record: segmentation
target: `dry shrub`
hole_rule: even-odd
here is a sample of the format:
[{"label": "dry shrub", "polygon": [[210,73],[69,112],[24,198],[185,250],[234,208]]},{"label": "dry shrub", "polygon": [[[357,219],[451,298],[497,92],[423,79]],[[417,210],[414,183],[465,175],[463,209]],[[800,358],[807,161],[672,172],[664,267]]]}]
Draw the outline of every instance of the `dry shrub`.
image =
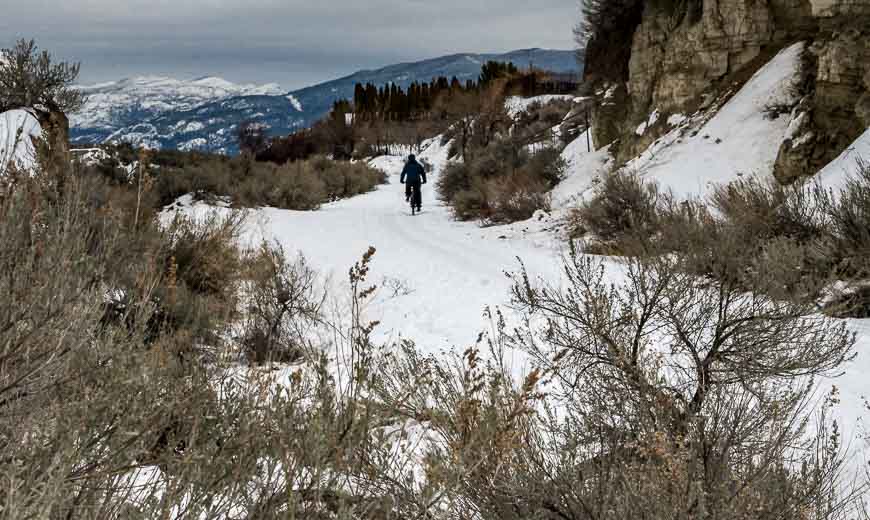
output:
[{"label": "dry shrub", "polygon": [[744,230],[747,236],[761,241],[775,237],[789,238],[803,242],[819,238],[825,233],[827,226],[823,208],[817,201],[817,194],[814,189],[800,186],[791,187],[781,186],[773,180],[764,182],[755,177],[732,182],[717,188],[711,197],[711,204],[725,220],[735,227]]},{"label": "dry shrub", "polygon": [[764,291],[786,298],[816,299],[831,280],[837,260],[837,254],[829,223],[831,219],[826,208],[827,194],[816,185],[785,187],[751,178],[741,179],[716,189],[708,201],[680,200],[630,174],[618,173],[605,178],[596,188],[594,196],[574,211],[568,222],[573,225],[573,236],[578,237],[591,232],[594,239],[586,251],[622,255],[656,255],[679,252],[684,258],[684,268],[697,275],[708,276],[750,289]]},{"label": "dry shrub", "polygon": [[606,251],[617,251],[629,252],[635,249],[631,245],[637,242],[648,242],[660,229],[657,207],[660,197],[659,188],[654,184],[646,183],[637,175],[623,171],[619,171],[604,177],[595,187],[593,196],[581,204],[572,215],[580,221],[574,227],[591,233]]},{"label": "dry shrub", "polygon": [[197,153],[161,152],[152,158],[150,172],[155,178],[155,191],[161,205],[167,205],[182,195],[190,193],[201,199],[228,197],[236,205],[246,207],[272,206],[285,209],[304,210],[314,210],[324,203],[361,194],[369,191],[386,180],[385,175],[364,163],[336,161],[320,156],[279,166],[269,162],[255,162],[250,155],[229,158],[222,156]]},{"label": "dry shrub", "polygon": [[830,194],[827,199],[826,209],[830,219],[830,224],[836,247],[841,256],[839,268],[843,275],[867,279],[870,274],[867,258],[870,253],[870,163],[859,160],[857,174],[848,179],[840,193],[836,196]]},{"label": "dry shrub", "polygon": [[438,177],[436,187],[438,193],[441,199],[446,202],[454,202],[458,195],[462,192],[470,189],[472,176],[470,164],[462,161],[453,161],[448,163]]},{"label": "dry shrub", "polygon": [[380,170],[370,167],[364,162],[340,162],[331,160],[321,156],[311,159],[311,165],[325,183],[327,195],[327,200],[332,201],[350,197],[371,191],[376,186],[386,182],[386,174]]},{"label": "dry shrub", "polygon": [[162,231],[160,255],[163,280],[154,289],[152,299],[155,310],[149,324],[151,335],[158,335],[183,331],[195,342],[213,342],[224,330],[226,321],[236,314],[238,303],[238,293],[242,270],[241,252],[237,244],[244,222],[243,214],[232,214],[224,217],[213,213],[198,221],[178,216]]},{"label": "dry shrub", "polygon": [[249,184],[249,191],[248,204],[260,199],[262,205],[282,208],[302,210],[317,210],[327,197],[326,184],[311,164],[303,162],[297,162],[278,167],[274,175],[268,178],[259,178]]},{"label": "dry shrub", "polygon": [[[424,357],[408,342],[378,370],[383,376],[376,395],[386,410],[392,410],[399,424],[426,425],[425,442],[410,442],[400,455],[423,461],[423,482],[388,481],[391,495],[404,498],[417,516],[437,510],[439,518],[466,518],[470,510],[481,519],[564,518],[634,518],[640,510],[649,518],[777,519],[785,517],[846,518],[847,506],[867,488],[858,486],[853,492],[839,485],[846,468],[839,434],[828,418],[835,394],[815,411],[810,405],[813,391],[805,377],[835,372],[851,355],[854,339],[841,322],[817,318],[814,306],[746,294],[742,289],[685,272],[680,256],[625,261],[625,281],[614,285],[604,271],[608,266],[572,251],[557,286],[530,279],[524,271],[515,275],[514,304],[529,314],[521,330],[509,330],[502,315],[492,313],[492,330],[461,355]],[[509,348],[520,348],[529,354],[532,368],[519,378],[509,362]],[[807,421],[818,411],[818,429],[807,428]]]},{"label": "dry shrub", "polygon": [[485,222],[491,224],[505,223],[526,220],[532,217],[537,210],[550,210],[550,198],[547,184],[534,176],[522,170],[501,179],[486,181],[486,197],[488,209],[486,213]]},{"label": "dry shrub", "polygon": [[[0,471],[6,484],[0,488],[0,506],[3,518],[226,518],[333,517],[352,510],[351,518],[370,518],[377,510],[397,518],[401,505],[381,495],[384,486],[374,485],[381,469],[371,463],[389,458],[392,442],[374,437],[377,418],[362,396],[373,395],[371,363],[376,350],[367,339],[372,327],[361,319],[360,310],[371,293],[364,288],[371,254],[351,271],[353,309],[332,325],[337,350],[349,354],[341,362],[337,377],[324,354],[312,349],[311,363],[298,369],[286,384],[278,385],[268,373],[240,370],[235,360],[222,355],[234,347],[228,334],[213,334],[207,341],[216,354],[206,359],[185,355],[204,337],[181,321],[152,335],[150,328],[155,319],[163,323],[169,301],[184,292],[211,312],[214,330],[227,330],[235,313],[215,313],[214,306],[225,307],[242,281],[231,246],[236,221],[176,222],[164,231],[152,219],[133,229],[123,216],[91,204],[91,195],[99,185],[95,176],[69,175],[61,192],[37,179],[22,181],[0,199],[0,290],[4,296],[0,301],[0,452]],[[251,270],[267,274],[252,282],[261,297],[258,318],[275,319],[299,294],[310,272],[283,262],[281,252],[262,249]]]},{"label": "dry shrub", "polygon": [[313,327],[323,319],[322,308],[326,293],[318,293],[316,274],[302,255],[290,262],[279,244],[263,243],[250,260],[250,282],[246,291],[245,322],[240,343],[249,361],[254,364],[295,362],[311,355],[310,334]]},{"label": "dry shrub", "polygon": [[486,224],[506,223],[529,219],[537,210],[549,210],[549,191],[563,178],[566,165],[558,150],[546,148],[532,155],[523,149],[519,149],[508,141],[499,141],[482,150],[471,161],[450,163],[439,177],[437,187],[440,197],[452,205],[455,216],[461,220],[479,219]]},{"label": "dry shrub", "polygon": [[531,138],[537,136],[543,140],[547,131],[556,128],[563,122],[565,115],[569,113],[573,106],[573,101],[559,99],[546,103],[537,102],[532,104],[522,113],[517,117],[514,129],[523,138]]}]

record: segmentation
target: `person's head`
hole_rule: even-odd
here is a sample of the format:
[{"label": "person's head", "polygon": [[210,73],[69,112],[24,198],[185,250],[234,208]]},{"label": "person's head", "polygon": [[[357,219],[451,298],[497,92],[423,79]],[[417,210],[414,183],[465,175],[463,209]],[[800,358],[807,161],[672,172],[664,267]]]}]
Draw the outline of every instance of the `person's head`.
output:
[{"label": "person's head", "polygon": [[408,161],[411,162],[415,162],[416,158],[414,154],[410,154],[408,157]]}]

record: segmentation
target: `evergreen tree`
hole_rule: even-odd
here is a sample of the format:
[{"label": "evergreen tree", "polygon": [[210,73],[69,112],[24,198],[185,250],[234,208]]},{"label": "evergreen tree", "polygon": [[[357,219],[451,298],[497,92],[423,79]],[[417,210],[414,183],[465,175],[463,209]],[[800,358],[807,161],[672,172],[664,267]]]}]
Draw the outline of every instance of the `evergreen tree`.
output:
[{"label": "evergreen tree", "polygon": [[495,80],[500,78],[512,76],[518,74],[518,69],[513,63],[509,62],[508,63],[492,61],[489,61],[482,66],[481,73],[478,80],[478,84],[483,87]]},{"label": "evergreen tree", "polygon": [[357,83],[354,88],[354,114],[364,114],[365,112],[366,99],[365,98],[365,89],[361,84]]},{"label": "evergreen tree", "polygon": [[419,90],[419,85],[415,82],[410,85],[408,96],[409,114],[412,118],[421,111],[421,102]]},{"label": "evergreen tree", "polygon": [[372,83],[368,83],[365,88],[366,96],[366,111],[373,119],[377,114],[379,109],[378,90],[376,86]]},{"label": "evergreen tree", "polygon": [[421,89],[421,106],[423,111],[428,112],[432,109],[432,102],[431,89],[429,83],[423,83]]}]

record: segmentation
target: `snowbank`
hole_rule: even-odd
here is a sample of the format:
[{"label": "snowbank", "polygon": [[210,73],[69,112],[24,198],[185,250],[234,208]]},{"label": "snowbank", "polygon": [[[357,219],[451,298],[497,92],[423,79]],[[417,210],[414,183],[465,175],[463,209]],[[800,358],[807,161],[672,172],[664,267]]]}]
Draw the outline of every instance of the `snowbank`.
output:
[{"label": "snowbank", "polygon": [[42,137],[42,129],[36,117],[30,112],[26,110],[12,110],[0,114],[0,175],[4,175],[8,168],[13,167],[23,170],[33,170],[36,166],[36,152],[34,140]]},{"label": "snowbank", "polygon": [[782,103],[789,104],[797,101],[791,87],[798,78],[801,54],[805,47],[805,43],[798,43],[782,51],[763,67],[707,122],[695,118],[659,139],[638,157],[627,164],[627,168],[674,190],[675,194],[682,197],[704,196],[710,193],[714,185],[727,183],[744,174],[771,175],[778,151],[788,132],[789,118],[785,115],[772,120],[765,113],[765,106]]}]

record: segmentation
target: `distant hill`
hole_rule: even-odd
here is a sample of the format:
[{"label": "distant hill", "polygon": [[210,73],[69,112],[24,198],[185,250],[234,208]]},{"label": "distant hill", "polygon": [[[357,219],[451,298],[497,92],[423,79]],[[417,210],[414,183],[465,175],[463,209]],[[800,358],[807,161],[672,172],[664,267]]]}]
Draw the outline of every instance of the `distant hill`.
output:
[{"label": "distant hill", "polygon": [[72,115],[71,123],[74,142],[102,142],[120,129],[172,112],[190,110],[207,103],[240,96],[259,95],[282,95],[282,89],[277,84],[263,85],[238,85],[219,78],[208,77],[187,81],[155,76],[148,76],[78,87],[88,95],[88,101],[82,110]]},{"label": "distant hill", "polygon": [[397,64],[374,70],[363,70],[348,76],[288,93],[278,92],[276,86],[236,85],[217,78],[207,78],[190,82],[159,78],[140,78],[82,88],[91,96],[86,108],[72,119],[71,137],[76,144],[110,141],[125,141],[157,148],[197,149],[232,154],[237,152],[235,129],[240,122],[251,119],[265,125],[271,135],[284,135],[309,126],[327,114],[336,98],[352,98],[354,84],[370,82],[379,85],[392,82],[404,87],[415,81],[428,81],[437,76],[456,77],[463,81],[477,78],[482,64],[489,60],[510,61],[522,68],[530,65],[555,72],[580,72],[574,51],[535,49],[525,49],[502,54],[456,54],[422,61]]}]

